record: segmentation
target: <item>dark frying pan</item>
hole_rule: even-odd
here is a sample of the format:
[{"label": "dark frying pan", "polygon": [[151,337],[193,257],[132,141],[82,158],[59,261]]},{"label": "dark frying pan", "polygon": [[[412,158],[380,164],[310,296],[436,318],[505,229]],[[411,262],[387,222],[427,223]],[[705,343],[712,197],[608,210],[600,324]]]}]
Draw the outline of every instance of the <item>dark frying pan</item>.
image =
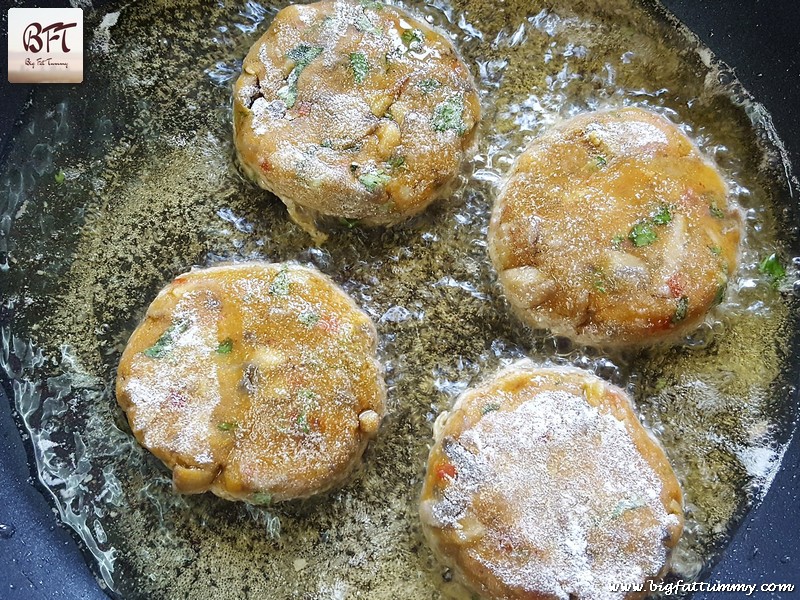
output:
[{"label": "dark frying pan", "polygon": [[[105,598],[70,532],[59,525],[51,507],[38,488],[29,466],[30,458],[13,417],[7,389],[0,388],[0,584],[0,600],[29,600],[57,598]],[[800,122],[796,113],[800,104],[800,16],[794,0],[757,0],[741,3],[706,0],[663,0],[664,5],[693,30],[723,61],[734,66],[741,82],[769,111],[794,165],[800,164]],[[765,499],[747,515],[711,574],[706,577],[706,582],[793,583],[800,591],[800,442],[796,434],[783,459],[782,465]],[[26,100],[36,90],[29,86],[8,84],[3,77],[0,118],[0,135],[4,152],[14,124]],[[793,223],[798,223],[800,188],[794,190],[795,205],[787,207]],[[739,598],[741,593],[713,594],[700,592],[694,598]],[[15,2],[17,6],[56,6],[65,4],[54,2]],[[755,597],[791,598],[797,593],[793,593],[756,593]],[[793,359],[796,366],[800,360],[800,338],[793,341]],[[795,384],[792,403],[796,406],[800,397]],[[5,25],[7,12],[4,5],[1,17]],[[794,382],[799,385],[800,376],[795,369]],[[796,245],[793,254],[800,255]]]}]

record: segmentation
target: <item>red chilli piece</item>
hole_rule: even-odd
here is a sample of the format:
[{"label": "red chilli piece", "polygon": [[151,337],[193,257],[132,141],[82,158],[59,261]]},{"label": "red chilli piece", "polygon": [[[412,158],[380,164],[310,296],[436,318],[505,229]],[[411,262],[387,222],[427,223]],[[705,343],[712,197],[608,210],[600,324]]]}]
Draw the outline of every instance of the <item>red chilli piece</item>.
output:
[{"label": "red chilli piece", "polygon": [[667,280],[667,284],[674,299],[685,295],[685,286],[682,280],[683,279],[679,273],[675,273]]},{"label": "red chilli piece", "polygon": [[308,102],[302,102],[298,104],[296,111],[299,116],[307,116],[311,114],[312,104]]},{"label": "red chilli piece", "polygon": [[454,479],[457,473],[457,470],[453,464],[449,463],[441,463],[437,468],[436,472],[438,479],[443,479],[447,478]]}]

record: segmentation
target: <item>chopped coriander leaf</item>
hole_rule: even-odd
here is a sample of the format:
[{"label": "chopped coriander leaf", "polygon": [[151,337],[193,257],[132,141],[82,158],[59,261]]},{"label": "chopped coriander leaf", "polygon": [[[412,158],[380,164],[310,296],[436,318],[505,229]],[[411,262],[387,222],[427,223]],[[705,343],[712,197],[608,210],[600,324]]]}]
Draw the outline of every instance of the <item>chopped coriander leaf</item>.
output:
[{"label": "chopped coriander leaf", "polygon": [[463,121],[463,116],[464,106],[461,97],[451,97],[436,106],[434,112],[432,119],[432,126],[434,130],[441,132],[449,130],[457,131],[458,135],[462,135],[466,132],[466,127]]},{"label": "chopped coriander leaf", "polygon": [[722,251],[722,247],[714,245],[716,246],[709,246],[709,251],[710,249],[711,253],[717,256],[721,255]]},{"label": "chopped coriander leaf", "polygon": [[383,3],[373,0],[361,0],[361,6],[367,9],[379,10],[384,7]]},{"label": "chopped coriander leaf", "polygon": [[673,325],[682,321],[687,317],[689,301],[687,296],[682,296],[677,300],[675,312],[672,318]]},{"label": "chopped coriander leaf", "polygon": [[175,342],[176,338],[188,329],[189,323],[184,321],[180,321],[169,326],[152,346],[143,351],[143,354],[149,358],[162,358],[170,352]]},{"label": "chopped coriander leaf", "polygon": [[721,219],[725,218],[725,213],[719,208],[715,202],[712,202],[709,206],[709,210],[710,214],[716,218]]},{"label": "chopped coriander leaf", "polygon": [[496,403],[489,403],[491,404],[486,404],[482,409],[482,414],[485,415],[490,412],[496,411],[500,409],[500,405]]},{"label": "chopped coriander leaf", "polygon": [[219,430],[227,432],[232,430],[236,428],[238,424],[234,422],[222,422],[217,425],[217,427]]},{"label": "chopped coriander leaf", "polygon": [[672,214],[670,209],[668,205],[662,205],[657,213],[653,217],[652,221],[657,225],[666,225],[672,221]]},{"label": "chopped coriander leaf", "polygon": [[288,269],[284,265],[269,287],[269,293],[273,295],[284,296],[289,294],[289,286]]},{"label": "chopped coriander leaf", "polygon": [[333,143],[331,139],[327,138],[323,140],[322,141],[320,145],[320,146],[324,148],[333,148]]},{"label": "chopped coriander leaf", "polygon": [[597,167],[602,168],[606,166],[607,166],[607,159],[602,155],[598,155],[596,158],[596,163]]},{"label": "chopped coriander leaf", "polygon": [[62,171],[64,170],[60,170],[54,175],[54,179],[56,183],[61,184],[65,181],[65,173]]},{"label": "chopped coriander leaf", "polygon": [[625,240],[625,236],[621,234],[617,234],[612,238],[611,243],[613,248],[615,249],[619,249],[619,248]]},{"label": "chopped coriander leaf", "polygon": [[307,402],[312,401],[316,401],[317,397],[317,393],[310,389],[305,388],[298,391],[298,395]]},{"label": "chopped coriander leaf", "polygon": [[597,277],[594,282],[594,288],[601,293],[605,294],[607,290],[606,290],[604,281],[601,277]]},{"label": "chopped coriander leaf", "polygon": [[628,237],[636,247],[642,247],[647,246],[655,242],[658,238],[657,233],[649,223],[640,223],[635,225],[634,225],[630,232]]},{"label": "chopped coriander leaf", "polygon": [[360,14],[356,19],[355,23],[355,27],[360,31],[365,33],[369,33],[376,36],[382,36],[382,30],[374,25],[367,16],[366,14]]},{"label": "chopped coriander leaf", "polygon": [[298,426],[304,434],[310,433],[310,429],[306,415],[302,412],[297,418],[296,422]]},{"label": "chopped coriander leaf", "polygon": [[773,284],[777,286],[786,276],[786,272],[777,255],[773,253],[762,261],[759,266],[759,271],[763,274],[767,275],[771,280]]},{"label": "chopped coriander leaf", "polygon": [[394,170],[404,166],[405,164],[405,160],[404,156],[394,154],[387,160],[387,164]]},{"label": "chopped coriander leaf", "polygon": [[727,279],[725,282],[720,284],[719,286],[712,305],[718,305],[722,303],[725,297],[727,289]]},{"label": "chopped coriander leaf", "polygon": [[302,43],[287,52],[287,58],[296,63],[295,67],[300,65],[307,66],[312,61],[319,56],[323,49],[322,47],[311,46],[304,43]]},{"label": "chopped coriander leaf", "polygon": [[376,172],[365,173],[358,178],[359,182],[366,187],[369,192],[374,192],[376,189],[381,188],[390,180],[390,176],[381,171],[374,171]]},{"label": "chopped coriander leaf", "polygon": [[644,507],[645,503],[640,500],[623,500],[617,503],[610,516],[612,520],[618,518],[628,511],[633,510]]},{"label": "chopped coriander leaf", "polygon": [[353,73],[354,79],[357,84],[363,83],[367,76],[370,69],[366,55],[360,52],[355,52],[349,54],[350,62],[350,67]]},{"label": "chopped coriander leaf", "polygon": [[320,315],[313,311],[305,311],[300,314],[298,318],[300,322],[304,325],[308,327],[312,327],[318,323],[320,319]]},{"label": "chopped coriander leaf", "polygon": [[349,229],[351,229],[359,224],[359,219],[351,219],[343,217],[340,220],[341,224],[346,226]]},{"label": "chopped coriander leaf", "polygon": [[424,35],[422,31],[418,29],[407,29],[401,35],[401,40],[410,50],[415,51],[419,50],[422,46],[424,42]]},{"label": "chopped coriander leaf", "polygon": [[424,94],[428,94],[437,89],[441,87],[442,84],[436,79],[427,79],[420,81],[417,85]]},{"label": "chopped coriander leaf", "polygon": [[292,108],[296,102],[297,94],[297,85],[299,77],[303,70],[316,58],[322,53],[323,48],[319,47],[314,47],[307,44],[301,44],[287,52],[287,58],[295,62],[295,66],[290,73],[286,81],[286,85],[277,92],[279,98],[285,103],[287,108]]},{"label": "chopped coriander leaf", "polygon": [[297,93],[296,82],[296,78],[295,81],[285,86],[278,90],[277,94],[280,100],[284,102],[287,108],[292,108],[296,102]]},{"label": "chopped coriander leaf", "polygon": [[263,492],[259,492],[251,495],[250,500],[252,504],[259,505],[267,505],[271,504],[272,499],[270,494]]},{"label": "chopped coriander leaf", "polygon": [[217,353],[222,354],[227,354],[231,352],[233,347],[233,341],[231,338],[227,338],[219,344],[217,348]]}]

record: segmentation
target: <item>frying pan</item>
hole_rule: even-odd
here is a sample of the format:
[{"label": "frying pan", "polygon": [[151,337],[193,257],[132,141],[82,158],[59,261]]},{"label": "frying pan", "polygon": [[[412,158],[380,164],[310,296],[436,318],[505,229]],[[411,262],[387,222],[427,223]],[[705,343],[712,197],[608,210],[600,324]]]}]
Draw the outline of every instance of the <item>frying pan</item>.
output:
[{"label": "frying pan", "polygon": [[[40,492],[29,465],[31,459],[12,416],[8,388],[0,388],[0,571],[0,600],[67,598],[106,598],[85,561],[78,544],[69,531],[60,526],[51,507]],[[663,4],[690,28],[727,64],[734,66],[741,82],[772,115],[775,127],[786,146],[793,164],[800,164],[800,121],[797,114],[800,103],[800,18],[794,0],[756,0],[744,3],[695,0],[663,0]],[[746,515],[721,558],[705,581],[800,583],[800,440],[796,433],[784,456],[781,467],[763,501]],[[5,152],[14,123],[35,86],[11,85],[3,77],[0,118],[1,147]],[[794,187],[794,205],[788,207],[793,223],[798,223],[800,188]],[[696,593],[694,598],[701,599],[742,597],[738,594]],[[795,365],[800,365],[800,338],[792,342],[792,355]],[[800,369],[794,372],[793,405],[797,407]],[[796,594],[762,593],[755,597],[791,598]],[[28,6],[59,6],[59,2],[24,3]],[[5,25],[7,12],[5,5],[2,12]],[[800,255],[795,241],[794,255]]]}]

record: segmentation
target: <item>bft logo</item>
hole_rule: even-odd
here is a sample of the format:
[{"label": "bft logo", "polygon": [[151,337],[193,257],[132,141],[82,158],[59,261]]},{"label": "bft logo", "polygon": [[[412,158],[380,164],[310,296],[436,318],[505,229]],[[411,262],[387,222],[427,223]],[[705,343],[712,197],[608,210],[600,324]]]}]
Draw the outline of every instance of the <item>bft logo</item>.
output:
[{"label": "bft logo", "polygon": [[80,83],[83,79],[83,9],[11,8],[8,12],[8,80],[12,83]]},{"label": "bft logo", "polygon": [[[71,51],[67,44],[66,30],[77,27],[77,23],[67,23],[57,22],[45,27],[37,22],[33,22],[25,30],[23,34],[23,46],[27,52],[37,53],[41,51],[46,43],[46,52],[50,53],[50,45],[52,41],[61,40],[61,49],[63,53],[68,53]],[[43,41],[42,34],[46,34]]]}]

